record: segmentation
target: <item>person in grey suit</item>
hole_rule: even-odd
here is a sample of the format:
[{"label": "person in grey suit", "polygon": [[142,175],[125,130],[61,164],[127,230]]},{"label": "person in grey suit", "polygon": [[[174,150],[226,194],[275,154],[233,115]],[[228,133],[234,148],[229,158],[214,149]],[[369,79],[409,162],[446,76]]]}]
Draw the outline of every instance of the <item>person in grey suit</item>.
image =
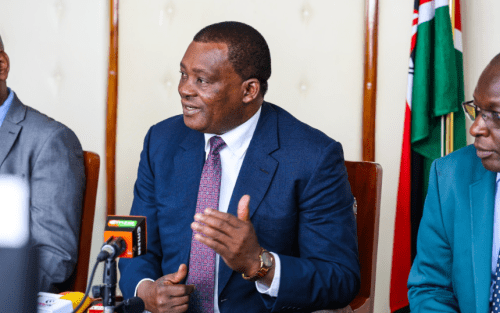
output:
[{"label": "person in grey suit", "polygon": [[39,269],[39,291],[58,292],[58,284],[62,283],[71,275],[76,263],[79,240],[79,233],[83,195],[85,184],[83,153],[79,140],[69,128],[32,108],[24,105],[6,83],[10,65],[0,36],[0,175],[14,175],[26,180],[30,187],[30,229],[33,247],[38,259]]}]

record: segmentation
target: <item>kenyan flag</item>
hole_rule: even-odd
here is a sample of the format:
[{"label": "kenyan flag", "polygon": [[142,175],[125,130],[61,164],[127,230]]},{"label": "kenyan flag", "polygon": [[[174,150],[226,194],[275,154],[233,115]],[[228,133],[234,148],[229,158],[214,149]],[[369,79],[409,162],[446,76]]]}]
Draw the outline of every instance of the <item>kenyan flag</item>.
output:
[{"label": "kenyan flag", "polygon": [[466,145],[465,128],[465,118],[460,105],[464,98],[463,89],[463,68],[460,8],[459,0],[455,0],[455,39],[453,37],[448,0],[415,0],[413,19],[413,27],[409,68],[405,119],[395,224],[390,293],[390,311],[408,312],[408,304],[406,283],[416,250],[416,237],[423,208],[423,203],[427,190],[431,162],[441,156],[441,117],[454,111],[454,148],[458,149]]}]

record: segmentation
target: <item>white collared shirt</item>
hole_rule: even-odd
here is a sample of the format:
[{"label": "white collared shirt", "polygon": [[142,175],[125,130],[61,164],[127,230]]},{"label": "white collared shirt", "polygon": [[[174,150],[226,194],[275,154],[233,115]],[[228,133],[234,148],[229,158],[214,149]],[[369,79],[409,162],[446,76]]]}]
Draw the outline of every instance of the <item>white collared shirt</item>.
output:
[{"label": "white collared shirt", "polygon": [[[219,211],[227,213],[229,205],[238,176],[244,159],[257,125],[261,112],[261,107],[251,118],[241,125],[220,136],[224,141],[226,145],[220,152],[222,173],[221,171],[221,186],[219,200]],[[271,251],[275,260],[275,274],[271,286],[269,287],[259,282],[255,282],[257,290],[261,293],[266,294],[272,297],[277,297],[280,283],[281,266],[279,256]],[[215,279],[214,302],[214,313],[219,313],[218,302],[218,279],[220,256],[216,253]],[[207,158],[210,150],[210,145],[209,140],[216,134],[204,134],[205,140],[205,158]],[[135,295],[137,295],[137,288],[142,281],[152,279],[143,279],[138,284],[136,288]]]}]

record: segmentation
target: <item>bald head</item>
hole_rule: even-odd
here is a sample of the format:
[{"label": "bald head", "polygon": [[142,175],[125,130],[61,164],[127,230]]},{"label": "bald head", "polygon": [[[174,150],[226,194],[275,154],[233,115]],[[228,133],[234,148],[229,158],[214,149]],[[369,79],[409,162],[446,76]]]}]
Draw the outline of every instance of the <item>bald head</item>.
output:
[{"label": "bald head", "polygon": [[482,73],[479,79],[473,95],[474,99],[474,103],[479,111],[484,111],[485,114],[478,114],[483,117],[476,118],[470,128],[470,133],[475,139],[474,145],[477,150],[477,155],[480,159],[485,169],[494,172],[500,172],[500,128],[493,123],[487,123],[487,121],[494,122],[495,117],[500,111],[500,53],[491,60]]},{"label": "bald head", "polygon": [[486,67],[482,73],[480,77],[480,80],[484,79],[489,80],[487,81],[491,83],[494,82],[498,82],[500,78],[500,54],[497,54],[490,62]]},{"label": "bald head", "polygon": [[[497,54],[490,62],[486,67],[482,73],[478,81],[474,95],[480,97],[488,96],[490,99],[490,101],[494,99],[496,100],[500,100],[500,54]],[[482,109],[488,109],[487,107]]]}]

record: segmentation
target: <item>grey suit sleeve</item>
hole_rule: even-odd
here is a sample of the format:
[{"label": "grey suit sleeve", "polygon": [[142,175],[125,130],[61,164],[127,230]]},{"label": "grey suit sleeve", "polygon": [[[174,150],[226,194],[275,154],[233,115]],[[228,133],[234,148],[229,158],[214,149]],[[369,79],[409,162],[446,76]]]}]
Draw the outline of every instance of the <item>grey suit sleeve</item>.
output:
[{"label": "grey suit sleeve", "polygon": [[40,291],[55,291],[54,284],[63,282],[71,275],[77,260],[77,256],[83,194],[85,186],[85,178],[82,148],[75,134],[69,129],[65,127],[59,127],[48,137],[38,155],[33,159],[32,172],[30,176],[31,200],[30,208],[31,218],[31,229],[34,246],[38,255],[38,261],[40,269]]}]

